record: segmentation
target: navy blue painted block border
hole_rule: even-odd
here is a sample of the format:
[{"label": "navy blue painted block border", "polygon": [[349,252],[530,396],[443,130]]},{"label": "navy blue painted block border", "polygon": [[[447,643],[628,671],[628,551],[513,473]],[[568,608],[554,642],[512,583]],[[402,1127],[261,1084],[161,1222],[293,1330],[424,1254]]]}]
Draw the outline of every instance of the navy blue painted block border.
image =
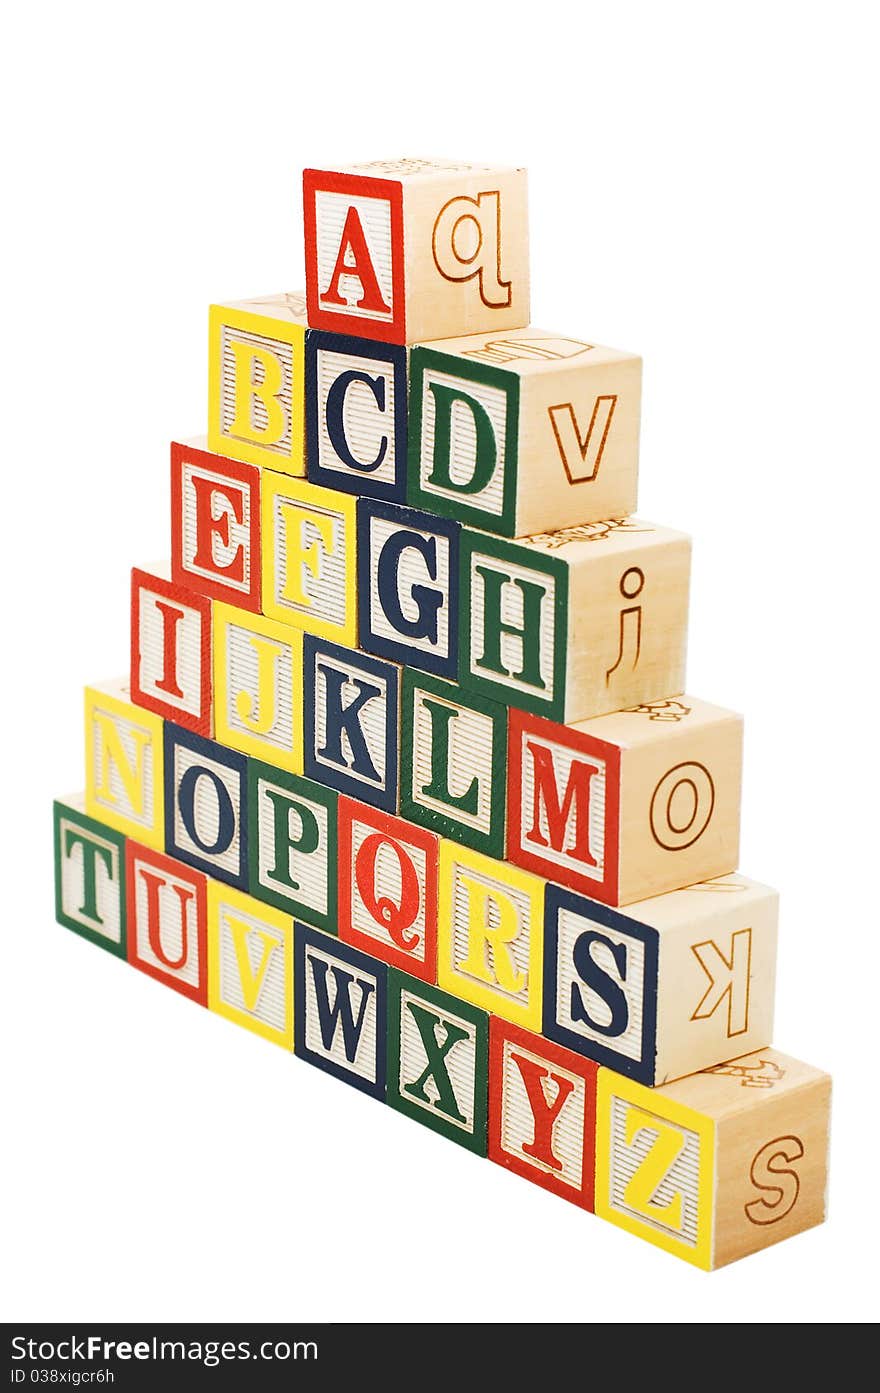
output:
[{"label": "navy blue painted block border", "polygon": [[[406,493],[408,438],[407,431],[408,403],[407,368],[407,349],[402,346],[320,330],[309,330],[306,335],[305,350],[305,398],[306,476],[311,482],[347,493],[404,502]],[[320,350],[380,360],[390,364],[392,370],[395,410],[393,423],[395,462],[395,476],[392,482],[373,479],[369,470],[356,474],[324,468],[319,463],[320,422],[319,417],[317,361]]]},{"label": "navy blue painted block border", "polygon": [[[247,759],[242,753],[167,721],[164,724],[164,796],[165,852],[186,864],[238,889],[248,891],[248,860]],[[239,872],[229,872],[208,855],[200,856],[176,844],[174,830],[176,799],[174,750],[178,747],[185,747],[197,755],[205,756],[233,772],[239,780]]]},{"label": "navy blue painted block border", "polygon": [[[387,1018],[388,1006],[387,965],[339,940],[299,921],[294,921],[294,1052],[297,1056],[372,1097],[385,1102],[387,1070]],[[307,1047],[305,1037],[306,1015],[306,949],[310,944],[357,971],[376,980],[376,1082],[371,1082],[332,1060],[316,1054]]]},{"label": "navy blue painted block border", "polygon": [[[303,701],[304,773],[307,777],[370,805],[393,814],[397,813],[399,774],[400,717],[400,667],[383,660],[305,633],[303,640]],[[381,678],[387,685],[385,721],[385,782],[380,788],[316,757],[316,667],[322,653],[335,659],[356,673]]]}]

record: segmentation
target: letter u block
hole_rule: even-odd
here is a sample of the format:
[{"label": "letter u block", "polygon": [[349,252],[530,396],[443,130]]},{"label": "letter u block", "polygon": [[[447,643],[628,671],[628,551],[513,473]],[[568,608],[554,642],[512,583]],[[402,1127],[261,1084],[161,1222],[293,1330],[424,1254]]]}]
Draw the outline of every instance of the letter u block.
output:
[{"label": "letter u block", "polygon": [[293,922],[290,916],[244,893],[208,879],[208,1006],[214,1012],[289,1051],[293,1049]]},{"label": "letter u block", "polygon": [[400,159],[353,166],[339,171],[305,169],[303,182],[308,322],[314,328],[398,344],[514,328],[529,323],[529,284],[526,171],[521,169],[422,159]]},{"label": "letter u block", "polygon": [[132,703],[127,677],[115,680],[90,686],[85,691],[85,726],[86,772],[85,812],[90,817],[159,850],[164,850],[163,718]]},{"label": "letter u block", "polygon": [[776,892],[737,874],[638,902],[624,914],[550,883],[546,888],[543,1034],[564,1046],[647,1085],[658,1085],[768,1044],[772,1037],[776,959],[778,897]]},{"label": "letter u block", "polygon": [[410,363],[410,433],[407,500],[412,504],[506,537],[522,537],[630,514],[636,508],[642,360],[635,355],[554,335],[529,326],[500,337],[484,334],[413,347]]},{"label": "letter u block", "polygon": [[216,602],[213,613],[215,733],[221,743],[296,773],[302,773],[302,632],[287,625]]},{"label": "letter u block", "polygon": [[261,600],[260,529],[260,471],[254,466],[207,452],[199,440],[171,445],[172,554],[171,577],[175,584],[208,597],[232,603],[243,609],[259,612]]},{"label": "letter u block", "polygon": [[407,351],[404,347],[311,329],[306,338],[306,435],[307,476],[311,482],[345,492],[405,503],[407,460]]},{"label": "letter u block", "polygon": [[304,415],[305,306],[301,295],[280,295],[209,307],[209,413],[207,438],[209,449],[232,458],[297,476],[305,474]]},{"label": "letter u block", "polygon": [[373,1097],[384,1102],[386,1085],[387,965],[297,921],[295,928],[296,967],[295,1052],[299,1057]]},{"label": "letter u block", "polygon": [[119,833],[85,814],[85,794],[77,794],[55,800],[53,808],[55,892],[56,919],[58,923],[119,957],[126,956],[125,838]]},{"label": "letter u block", "polygon": [[207,879],[204,875],[183,865],[180,861],[128,840],[126,844],[126,881],[129,910],[128,961],[143,972],[203,1006],[207,1006]]},{"label": "letter u block", "polygon": [[165,851],[182,862],[242,890],[247,889],[247,812],[246,761],[241,753],[167,722],[165,726]]},{"label": "letter u block", "polygon": [[464,528],[461,535],[461,596],[459,681],[464,686],[499,701],[566,724],[680,693],[684,686],[691,543],[684,534],[633,518],[546,533],[514,543]]},{"label": "letter u block", "polygon": [[831,1079],[823,1072],[769,1048],[652,1091],[604,1068],[599,1071],[597,1105],[596,1214],[702,1269],[715,1269],[821,1223],[825,1216]]},{"label": "letter u block", "polygon": [[268,618],[353,646],[357,635],[356,556],[356,501],[344,493],[266,471],[262,472],[263,612]]},{"label": "letter u block", "polygon": [[605,903],[622,905],[732,872],[738,864],[743,720],[735,714],[686,695],[566,727],[511,709],[509,729],[508,858],[515,863]]},{"label": "letter u block", "polygon": [[400,667],[320,639],[308,634],[303,638],[303,763],[306,776],[390,813],[397,812],[398,788],[400,702]]},{"label": "letter u block", "polygon": [[207,737],[212,735],[211,604],[208,598],[174,583],[169,578],[170,568],[162,566],[146,571],[134,567],[131,579],[131,656],[130,689],[134,703]]}]

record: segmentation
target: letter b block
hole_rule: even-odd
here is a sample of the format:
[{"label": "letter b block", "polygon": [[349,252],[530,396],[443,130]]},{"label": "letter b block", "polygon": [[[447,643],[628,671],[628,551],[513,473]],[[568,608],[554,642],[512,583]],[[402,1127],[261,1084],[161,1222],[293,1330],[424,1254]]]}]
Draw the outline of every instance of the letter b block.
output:
[{"label": "letter b block", "polygon": [[209,324],[209,400],[208,449],[257,465],[300,476],[305,474],[304,439],[304,379],[305,309],[301,296],[280,294],[269,298],[211,306]]}]

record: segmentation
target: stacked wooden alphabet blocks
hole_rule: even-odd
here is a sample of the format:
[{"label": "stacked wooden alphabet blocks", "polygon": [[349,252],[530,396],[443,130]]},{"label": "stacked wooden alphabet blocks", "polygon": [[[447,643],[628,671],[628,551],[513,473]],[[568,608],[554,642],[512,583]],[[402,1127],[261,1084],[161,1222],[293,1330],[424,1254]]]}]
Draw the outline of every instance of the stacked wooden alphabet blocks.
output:
[{"label": "stacked wooden alphabet blocks", "polygon": [[530,325],[525,171],[415,159],[303,174],[307,290],[210,308],[208,437],[171,445],[171,561],[132,571],[130,676],[86,689],[86,794],[54,805],[58,920],[184,995],[521,1176],[702,1267],[718,1266],[814,1225],[824,1217],[830,1079],[772,1048],[777,895],[738,873],[742,720],[684,691],[690,545],[682,533],[635,517],[640,403],[639,358]]}]

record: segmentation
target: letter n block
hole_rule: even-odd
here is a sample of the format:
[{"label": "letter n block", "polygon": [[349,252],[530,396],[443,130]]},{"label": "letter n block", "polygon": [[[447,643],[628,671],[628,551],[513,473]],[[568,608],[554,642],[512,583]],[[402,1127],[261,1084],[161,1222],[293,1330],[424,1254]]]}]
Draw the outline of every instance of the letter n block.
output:
[{"label": "letter n block", "polygon": [[296,969],[295,1054],[382,1102],[386,1095],[387,969],[385,964],[299,922],[295,926]]},{"label": "letter n block", "polygon": [[213,612],[214,720],[216,739],[232,748],[296,773],[302,773],[302,632],[287,625],[215,601]]},{"label": "letter n block", "polygon": [[126,879],[129,910],[128,961],[145,973],[201,1005],[207,1006],[207,881],[204,875],[188,868],[179,861],[129,840],[126,844]]},{"label": "letter n block", "polygon": [[489,1017],[484,1011],[402,972],[391,969],[388,984],[388,1076],[386,1100],[390,1106],[482,1157],[486,1155],[486,1137]]},{"label": "letter n block", "polygon": [[53,804],[55,895],[56,919],[58,923],[119,957],[126,956],[125,838],[118,832],[85,814],[85,795],[79,794],[58,799]]},{"label": "letter n block", "polygon": [[603,1068],[598,1073],[597,1115],[596,1214],[702,1269],[718,1268],[824,1221],[831,1081],[827,1074],[771,1049],[739,1057],[731,1063],[651,1090]]},{"label": "letter n block", "polygon": [[207,597],[171,582],[166,573],[151,573],[134,568],[131,582],[131,661],[130,690],[135,703],[207,737],[212,734],[211,629],[211,604]]},{"label": "letter n block", "polygon": [[488,1109],[488,1155],[491,1160],[585,1209],[593,1211],[595,1150],[595,1117],[597,1065],[541,1037],[494,1016],[490,1020],[489,1104]]},{"label": "letter n block", "polygon": [[214,1012],[287,1050],[293,1050],[293,922],[289,916],[248,895],[208,879],[208,1006]]},{"label": "letter n block", "polygon": [[529,318],[529,283],[526,174],[524,170],[422,159],[403,159],[353,166],[341,171],[304,170],[303,179],[308,319],[310,327],[400,344],[522,326]]},{"label": "letter n block", "polygon": [[407,459],[407,351],[404,347],[313,330],[306,337],[306,404],[307,474],[310,482],[350,493],[405,503]]},{"label": "letter n block", "polygon": [[274,620],[353,646],[357,635],[356,558],[356,501],[344,493],[266,471],[262,473],[263,613]]},{"label": "letter n block", "polygon": [[240,753],[166,722],[165,731],[165,851],[187,865],[243,890],[247,888],[247,871],[246,760]]},{"label": "letter n block", "polygon": [[397,812],[398,780],[400,667],[319,639],[307,634],[303,640],[303,758],[305,775],[350,796],[392,813]]},{"label": "letter n block", "polygon": [[512,709],[509,717],[508,858],[515,863],[605,903],[621,905],[732,872],[738,863],[742,751],[742,719],[733,713],[686,696],[568,726],[559,725]]},{"label": "letter n block", "polygon": [[301,477],[305,472],[304,445],[304,367],[306,322],[302,297],[282,294],[259,299],[209,307],[209,399],[208,448],[232,458]]},{"label": "letter n block", "polygon": [[337,876],[337,794],[331,789],[250,758],[247,762],[248,792],[249,891],[256,897],[292,915],[305,917],[309,922],[332,933],[336,932]]},{"label": "letter n block", "polygon": [[261,605],[260,472],[256,467],[207,452],[199,441],[171,445],[172,556],[170,576],[176,585],[257,613]]},{"label": "letter n block", "polygon": [[100,822],[157,849],[164,849],[163,742],[163,718],[131,702],[127,677],[85,688],[86,814]]}]

